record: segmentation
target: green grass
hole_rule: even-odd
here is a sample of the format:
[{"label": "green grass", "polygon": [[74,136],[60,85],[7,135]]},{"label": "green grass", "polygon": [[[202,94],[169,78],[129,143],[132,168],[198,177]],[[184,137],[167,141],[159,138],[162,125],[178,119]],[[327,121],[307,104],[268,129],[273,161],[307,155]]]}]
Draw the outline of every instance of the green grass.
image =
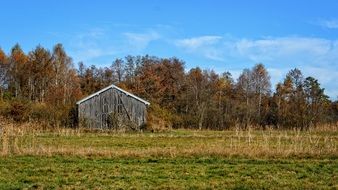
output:
[{"label": "green grass", "polygon": [[286,160],[260,159],[231,159],[210,157],[204,158],[144,158],[140,159],[130,158],[97,158],[69,157],[55,156],[51,157],[37,156],[19,156],[15,157],[4,157],[0,158],[0,189],[44,188],[51,189],[55,188],[98,189],[116,188],[128,189],[132,188],[139,189],[253,189],[324,189],[337,188],[338,161],[334,160],[318,160],[308,159],[294,160],[290,159]]},{"label": "green grass", "polygon": [[146,189],[338,189],[338,154],[337,149],[338,135],[337,131],[276,131],[272,130],[262,131],[206,131],[176,130],[159,133],[123,133],[99,132],[65,129],[48,131],[42,130],[32,130],[28,128],[5,128],[6,133],[2,133],[0,140],[0,189]]}]

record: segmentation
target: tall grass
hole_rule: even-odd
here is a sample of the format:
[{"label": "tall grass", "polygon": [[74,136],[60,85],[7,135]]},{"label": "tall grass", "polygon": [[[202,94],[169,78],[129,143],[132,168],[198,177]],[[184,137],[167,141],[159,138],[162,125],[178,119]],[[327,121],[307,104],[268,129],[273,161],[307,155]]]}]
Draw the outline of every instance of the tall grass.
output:
[{"label": "tall grass", "polygon": [[269,129],[264,131],[260,130],[251,130],[215,131],[175,130],[158,133],[120,133],[108,131],[92,131],[85,129],[49,128],[43,128],[36,124],[32,123],[28,123],[17,126],[10,124],[2,124],[0,128],[0,156],[19,155],[45,155],[49,156],[58,155],[91,156],[120,157],[182,157],[209,156],[232,157],[263,158],[287,158],[291,157],[308,158],[337,158],[338,154],[337,150],[338,138],[337,128],[330,128],[326,126],[325,130],[319,128],[308,131],[286,130],[277,130]]}]

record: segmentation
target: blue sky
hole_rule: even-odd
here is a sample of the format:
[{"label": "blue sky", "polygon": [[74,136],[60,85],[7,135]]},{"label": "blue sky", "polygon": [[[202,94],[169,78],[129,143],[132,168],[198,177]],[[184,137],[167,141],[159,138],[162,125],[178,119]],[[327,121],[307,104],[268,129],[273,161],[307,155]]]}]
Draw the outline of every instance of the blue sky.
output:
[{"label": "blue sky", "polygon": [[324,0],[320,1],[310,0],[305,1],[299,0],[295,1],[287,0],[274,1],[268,0],[239,0],[235,1],[225,0],[172,0],[168,1],[152,0],[134,0],[112,1],[104,0],[88,1],[72,0],[44,1],[40,0],[26,1],[9,1],[2,0],[1,5],[0,46],[7,54],[15,43],[19,43],[26,52],[32,50],[39,44],[50,49],[57,43],[62,43],[76,65],[79,61],[83,61],[86,65],[109,66],[115,58],[121,58],[127,55],[141,55],[148,54],[163,57],[178,57],[186,62],[186,70],[197,66],[207,69],[212,69],[219,73],[230,70],[235,79],[244,68],[250,68],[257,63],[261,62],[267,67],[271,77],[273,85],[282,80],[289,70],[296,67],[302,70],[305,76],[311,75],[318,79],[330,97],[335,100],[338,95],[338,0]]}]

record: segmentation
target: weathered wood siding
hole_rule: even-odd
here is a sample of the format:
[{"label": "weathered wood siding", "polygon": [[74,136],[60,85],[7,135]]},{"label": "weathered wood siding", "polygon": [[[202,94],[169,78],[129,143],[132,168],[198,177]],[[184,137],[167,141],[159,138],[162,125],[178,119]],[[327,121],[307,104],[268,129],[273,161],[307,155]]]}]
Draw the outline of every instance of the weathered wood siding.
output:
[{"label": "weathered wood siding", "polygon": [[80,120],[83,119],[86,121],[86,125],[92,128],[99,128],[103,129],[108,128],[108,120],[109,114],[118,113],[129,119],[138,126],[140,126],[146,123],[147,111],[147,105],[140,101],[114,88],[111,88],[98,94],[85,101],[78,104],[78,115]]}]

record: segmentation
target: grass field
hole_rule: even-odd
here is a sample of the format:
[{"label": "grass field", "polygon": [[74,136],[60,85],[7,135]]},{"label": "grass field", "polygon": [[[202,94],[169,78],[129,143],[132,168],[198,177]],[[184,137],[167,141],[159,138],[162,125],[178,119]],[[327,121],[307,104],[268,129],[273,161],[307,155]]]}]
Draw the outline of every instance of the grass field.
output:
[{"label": "grass field", "polygon": [[21,188],[36,188],[43,187],[48,189],[55,188],[74,188],[85,189],[90,188],[105,189],[109,188],[138,189],[194,189],[198,188],[205,189],[214,189],[237,188],[242,189],[257,188],[261,189],[266,188],[278,189],[282,188],[289,189],[308,189],[337,188],[337,181],[338,165],[337,161],[328,159],[321,160],[311,159],[302,159],[298,160],[290,159],[234,159],[214,157],[182,158],[132,158],[72,157],[54,156],[50,157],[38,156],[19,156],[15,157],[5,157],[0,159],[0,189]]},{"label": "grass field", "polygon": [[80,189],[105,189],[109,188],[138,189],[265,189],[338,189],[338,154],[337,150],[338,130],[292,131],[278,131],[274,130],[258,131],[207,131],[175,130],[158,133],[129,133],[97,132],[81,130],[64,129],[46,130],[34,130],[28,127],[6,127],[2,129],[0,143],[0,189],[19,189],[26,188],[39,189],[43,188]]}]

